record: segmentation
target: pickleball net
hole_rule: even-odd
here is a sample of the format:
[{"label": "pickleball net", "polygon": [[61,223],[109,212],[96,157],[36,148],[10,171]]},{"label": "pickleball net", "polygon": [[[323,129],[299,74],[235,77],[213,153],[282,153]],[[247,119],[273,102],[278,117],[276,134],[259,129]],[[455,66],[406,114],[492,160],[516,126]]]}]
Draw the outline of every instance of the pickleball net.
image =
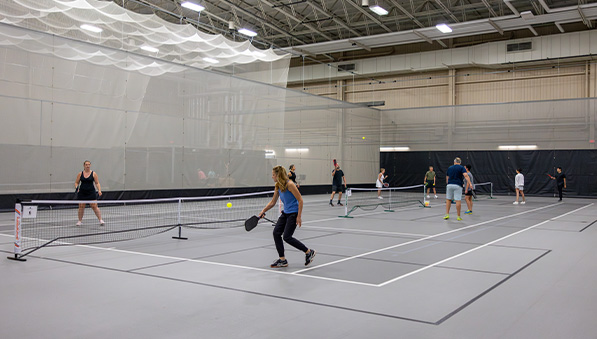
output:
[{"label": "pickleball net", "polygon": [[345,215],[339,217],[350,217],[350,214],[359,209],[366,211],[372,211],[380,207],[389,212],[393,212],[397,208],[413,205],[420,206],[424,206],[425,198],[425,185],[422,184],[405,187],[377,188],[350,188],[345,195]]},{"label": "pickleball net", "polygon": [[[35,251],[44,247],[75,245],[87,245],[122,241],[142,238],[178,229],[178,238],[185,239],[181,237],[182,228],[210,229],[243,227],[245,220],[259,212],[273,197],[274,191],[216,196],[155,199],[125,200],[73,201],[55,200],[34,200],[17,202],[15,209],[15,236],[14,259],[20,259]],[[79,203],[96,203],[105,224],[101,225],[93,210],[87,204],[81,226],[77,226]]]},{"label": "pickleball net", "polygon": [[493,183],[491,182],[485,182],[483,183],[475,183],[474,186],[475,200],[484,199],[494,199],[493,192]]}]

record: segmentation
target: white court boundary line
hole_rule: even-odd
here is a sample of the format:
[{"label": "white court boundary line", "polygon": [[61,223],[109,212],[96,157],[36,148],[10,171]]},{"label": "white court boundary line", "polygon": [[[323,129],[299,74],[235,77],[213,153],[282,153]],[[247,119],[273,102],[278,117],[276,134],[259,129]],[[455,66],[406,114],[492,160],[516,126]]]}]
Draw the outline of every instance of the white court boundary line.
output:
[{"label": "white court boundary line", "polygon": [[437,262],[400,276],[387,281],[376,286],[381,287],[402,279],[446,262],[450,260],[454,259],[490,245],[534,228],[544,224],[558,219],[569,214],[573,213],[593,205],[592,203],[564,214],[541,222],[518,231],[487,243],[471,249],[448,258],[441,260]]},{"label": "white court boundary line", "polygon": [[[214,262],[195,259],[162,255],[149,253],[86,245],[73,245],[73,247],[79,247],[91,249],[151,257],[184,262],[192,262],[211,265],[249,270],[276,274],[289,275],[313,279],[323,280],[364,286],[375,287],[381,287],[393,282],[440,264],[446,261],[471,252],[477,249],[488,246],[498,241],[517,234],[572,213],[593,205],[593,203],[554,218],[551,218],[538,224],[534,225],[473,249],[435,263],[380,284],[376,284],[310,275],[296,275],[298,273],[344,261],[360,257],[385,250],[402,246],[435,237],[470,228],[492,222],[548,208],[560,204],[556,203],[542,207],[518,213],[513,215],[497,218],[462,228],[415,240],[378,250],[369,252],[359,255],[293,272],[275,271],[271,269],[266,269],[247,266]],[[14,235],[0,234],[0,236],[4,236],[14,238]],[[378,212],[373,214],[383,213]]]},{"label": "white court boundary line", "polygon": [[[285,275],[292,275],[292,272],[276,271],[272,269],[267,269],[231,264],[208,261],[179,257],[170,256],[141,252],[102,247],[87,245],[81,245],[73,244],[72,247],[78,247],[91,249],[129,254],[151,257],[172,260],[174,261],[191,262],[211,265],[257,271]],[[345,283],[373,287],[378,287],[377,284],[367,283],[355,281],[338,279],[311,275],[301,275],[300,277]],[[0,236],[5,236],[14,238],[14,235],[0,234]]]},{"label": "white court boundary line", "polygon": [[510,215],[497,218],[464,227],[425,237],[399,244],[368,252],[323,264],[300,270],[293,272],[292,274],[297,274],[319,268],[335,264],[369,255],[403,246],[441,236],[452,233],[457,232],[489,223],[505,219],[524,214],[532,212],[559,205],[559,203],[555,203],[538,208]]}]

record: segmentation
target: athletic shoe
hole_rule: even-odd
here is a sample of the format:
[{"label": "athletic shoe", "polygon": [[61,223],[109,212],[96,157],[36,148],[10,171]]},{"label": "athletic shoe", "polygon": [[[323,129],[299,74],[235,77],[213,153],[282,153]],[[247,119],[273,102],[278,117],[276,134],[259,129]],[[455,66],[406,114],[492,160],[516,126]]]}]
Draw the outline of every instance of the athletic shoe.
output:
[{"label": "athletic shoe", "polygon": [[307,254],[305,254],[305,266],[308,266],[313,260],[316,254],[316,251],[312,249],[311,249],[309,253]]},{"label": "athletic shoe", "polygon": [[277,260],[273,262],[270,266],[272,268],[276,268],[287,267],[288,265],[288,261],[286,260],[277,259]]},{"label": "athletic shoe", "polygon": [[455,200],[451,200],[451,203],[454,204],[455,204]]},{"label": "athletic shoe", "polygon": [[378,199],[383,199],[383,197],[382,196],[378,196]]},{"label": "athletic shoe", "polygon": [[331,200],[329,203],[330,206],[334,206],[333,202]]},{"label": "athletic shoe", "polygon": [[337,205],[340,206],[345,206],[340,202],[338,202]]},{"label": "athletic shoe", "polygon": [[518,203],[520,202],[516,201],[512,203],[515,205],[520,204]]},{"label": "athletic shoe", "polygon": [[519,204],[525,204],[525,201],[523,201]]},{"label": "athletic shoe", "polygon": [[457,218],[457,221],[461,221],[462,219],[459,215]]},{"label": "athletic shoe", "polygon": [[449,219],[449,214],[446,214],[443,219],[445,220]]},{"label": "athletic shoe", "polygon": [[425,197],[428,199],[431,197],[428,195]]},{"label": "athletic shoe", "polygon": [[80,222],[79,220],[76,224],[76,226],[81,226],[82,224],[81,220]]},{"label": "athletic shoe", "polygon": [[472,211],[470,210],[466,210],[468,211],[464,212],[464,214],[472,214]]},{"label": "athletic shoe", "polygon": [[436,199],[439,197],[436,195],[433,197]]},{"label": "athletic shoe", "polygon": [[102,220],[99,221],[100,225],[100,226],[104,226],[105,224],[106,223]]}]

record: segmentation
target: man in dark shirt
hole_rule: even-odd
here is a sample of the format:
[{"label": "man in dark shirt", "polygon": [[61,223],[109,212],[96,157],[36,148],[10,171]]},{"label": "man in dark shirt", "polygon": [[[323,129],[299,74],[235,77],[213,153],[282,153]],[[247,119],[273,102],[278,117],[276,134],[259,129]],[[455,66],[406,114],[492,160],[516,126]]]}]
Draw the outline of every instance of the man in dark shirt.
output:
[{"label": "man in dark shirt", "polygon": [[461,159],[457,157],[454,160],[454,164],[448,168],[446,180],[447,184],[446,191],[446,214],[444,219],[449,219],[449,214],[451,206],[452,200],[456,200],[457,218],[458,221],[462,220],[460,216],[461,206],[462,191],[465,179],[467,182],[465,194],[468,192],[468,188],[472,186],[468,175],[465,168],[461,164]]},{"label": "man in dark shirt", "polygon": [[333,201],[335,193],[339,193],[338,200],[337,204],[342,207],[343,205],[341,201],[342,193],[345,192],[346,186],[346,180],[343,172],[340,168],[339,162],[336,166],[332,172],[333,181],[332,186],[332,191],[330,200],[329,204],[334,207]]},{"label": "man in dark shirt", "polygon": [[562,201],[563,195],[563,191],[566,187],[566,175],[562,172],[562,168],[561,167],[557,167],[557,172],[556,177],[551,178],[556,180],[559,197],[559,201]]}]

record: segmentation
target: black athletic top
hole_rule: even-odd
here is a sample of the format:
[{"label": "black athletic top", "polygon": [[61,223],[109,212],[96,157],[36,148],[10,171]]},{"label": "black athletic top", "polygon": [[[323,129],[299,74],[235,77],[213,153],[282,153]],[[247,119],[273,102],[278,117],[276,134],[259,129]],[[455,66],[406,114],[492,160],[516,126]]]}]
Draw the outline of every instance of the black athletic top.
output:
[{"label": "black athletic top", "polygon": [[94,172],[92,171],[89,177],[85,178],[84,176],[84,172],[82,170],[81,174],[80,179],[81,184],[80,185],[79,192],[85,194],[95,193],[94,180]]},{"label": "black athletic top", "polygon": [[563,172],[556,175],[556,177],[557,185],[562,186],[564,185],[564,180],[566,177],[566,176]]},{"label": "black athletic top", "polygon": [[333,179],[333,183],[331,183],[335,186],[342,186],[342,177],[344,176],[343,171],[339,169],[334,174]]},{"label": "black athletic top", "polygon": [[296,185],[296,175],[293,171],[289,171],[289,179],[293,181]]}]

